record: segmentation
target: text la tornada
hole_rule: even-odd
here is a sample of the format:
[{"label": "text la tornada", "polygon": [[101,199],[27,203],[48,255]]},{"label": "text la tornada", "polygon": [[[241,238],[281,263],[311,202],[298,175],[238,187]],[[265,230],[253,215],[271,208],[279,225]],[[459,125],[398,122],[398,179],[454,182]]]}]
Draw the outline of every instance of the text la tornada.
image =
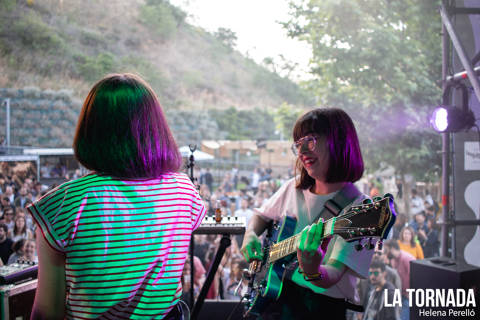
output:
[{"label": "text la tornada", "polygon": [[[418,307],[476,307],[475,295],[473,289],[468,289],[468,291],[464,289],[407,289],[409,307],[415,306]],[[388,301],[388,290],[384,289],[384,303],[385,307],[402,307],[402,298],[400,289],[394,289],[393,301]]]}]

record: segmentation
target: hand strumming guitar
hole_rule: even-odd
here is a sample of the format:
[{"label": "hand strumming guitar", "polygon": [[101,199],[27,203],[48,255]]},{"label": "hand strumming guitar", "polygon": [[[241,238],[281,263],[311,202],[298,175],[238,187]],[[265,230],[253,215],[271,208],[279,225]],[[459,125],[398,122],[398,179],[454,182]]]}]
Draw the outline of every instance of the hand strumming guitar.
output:
[{"label": "hand strumming guitar", "polygon": [[259,237],[254,233],[246,233],[244,239],[242,248],[240,250],[247,262],[251,262],[254,260],[262,260],[263,258],[263,252],[261,243]]}]

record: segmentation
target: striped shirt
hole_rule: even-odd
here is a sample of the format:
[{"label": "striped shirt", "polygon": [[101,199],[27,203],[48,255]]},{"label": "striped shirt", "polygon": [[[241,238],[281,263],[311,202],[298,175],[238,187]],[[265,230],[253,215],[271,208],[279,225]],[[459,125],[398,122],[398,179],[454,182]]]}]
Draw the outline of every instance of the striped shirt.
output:
[{"label": "striped shirt", "polygon": [[205,214],[205,208],[201,199],[188,177],[181,173],[168,173],[157,179],[122,179],[94,173],[60,185],[28,207],[48,244],[54,249],[65,254],[66,291],[66,310],[68,319],[162,319],[178,301],[182,292],[180,280],[187,254],[192,231],[198,227]]}]

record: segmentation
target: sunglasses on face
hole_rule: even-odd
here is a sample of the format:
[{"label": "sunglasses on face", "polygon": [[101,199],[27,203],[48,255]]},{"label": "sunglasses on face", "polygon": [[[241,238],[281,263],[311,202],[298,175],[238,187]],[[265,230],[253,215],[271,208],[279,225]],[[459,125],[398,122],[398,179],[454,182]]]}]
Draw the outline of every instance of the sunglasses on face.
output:
[{"label": "sunglasses on face", "polygon": [[310,151],[314,150],[316,146],[317,140],[315,136],[310,135],[301,138],[293,143],[291,147],[291,149],[295,156],[298,156],[304,146]]},{"label": "sunglasses on face", "polygon": [[369,276],[374,275],[376,277],[381,273],[378,271],[369,271]]}]

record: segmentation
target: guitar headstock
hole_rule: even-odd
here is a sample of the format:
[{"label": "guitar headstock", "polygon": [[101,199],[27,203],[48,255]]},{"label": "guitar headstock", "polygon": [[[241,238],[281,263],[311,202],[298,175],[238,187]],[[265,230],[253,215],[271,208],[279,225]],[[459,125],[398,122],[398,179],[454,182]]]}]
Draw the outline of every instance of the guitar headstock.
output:
[{"label": "guitar headstock", "polygon": [[349,242],[366,238],[377,238],[386,239],[390,230],[393,226],[396,218],[396,214],[394,208],[393,196],[389,195],[381,199],[374,202],[351,207],[347,212],[335,218],[332,225],[326,225],[325,230],[326,234],[337,234]]}]

